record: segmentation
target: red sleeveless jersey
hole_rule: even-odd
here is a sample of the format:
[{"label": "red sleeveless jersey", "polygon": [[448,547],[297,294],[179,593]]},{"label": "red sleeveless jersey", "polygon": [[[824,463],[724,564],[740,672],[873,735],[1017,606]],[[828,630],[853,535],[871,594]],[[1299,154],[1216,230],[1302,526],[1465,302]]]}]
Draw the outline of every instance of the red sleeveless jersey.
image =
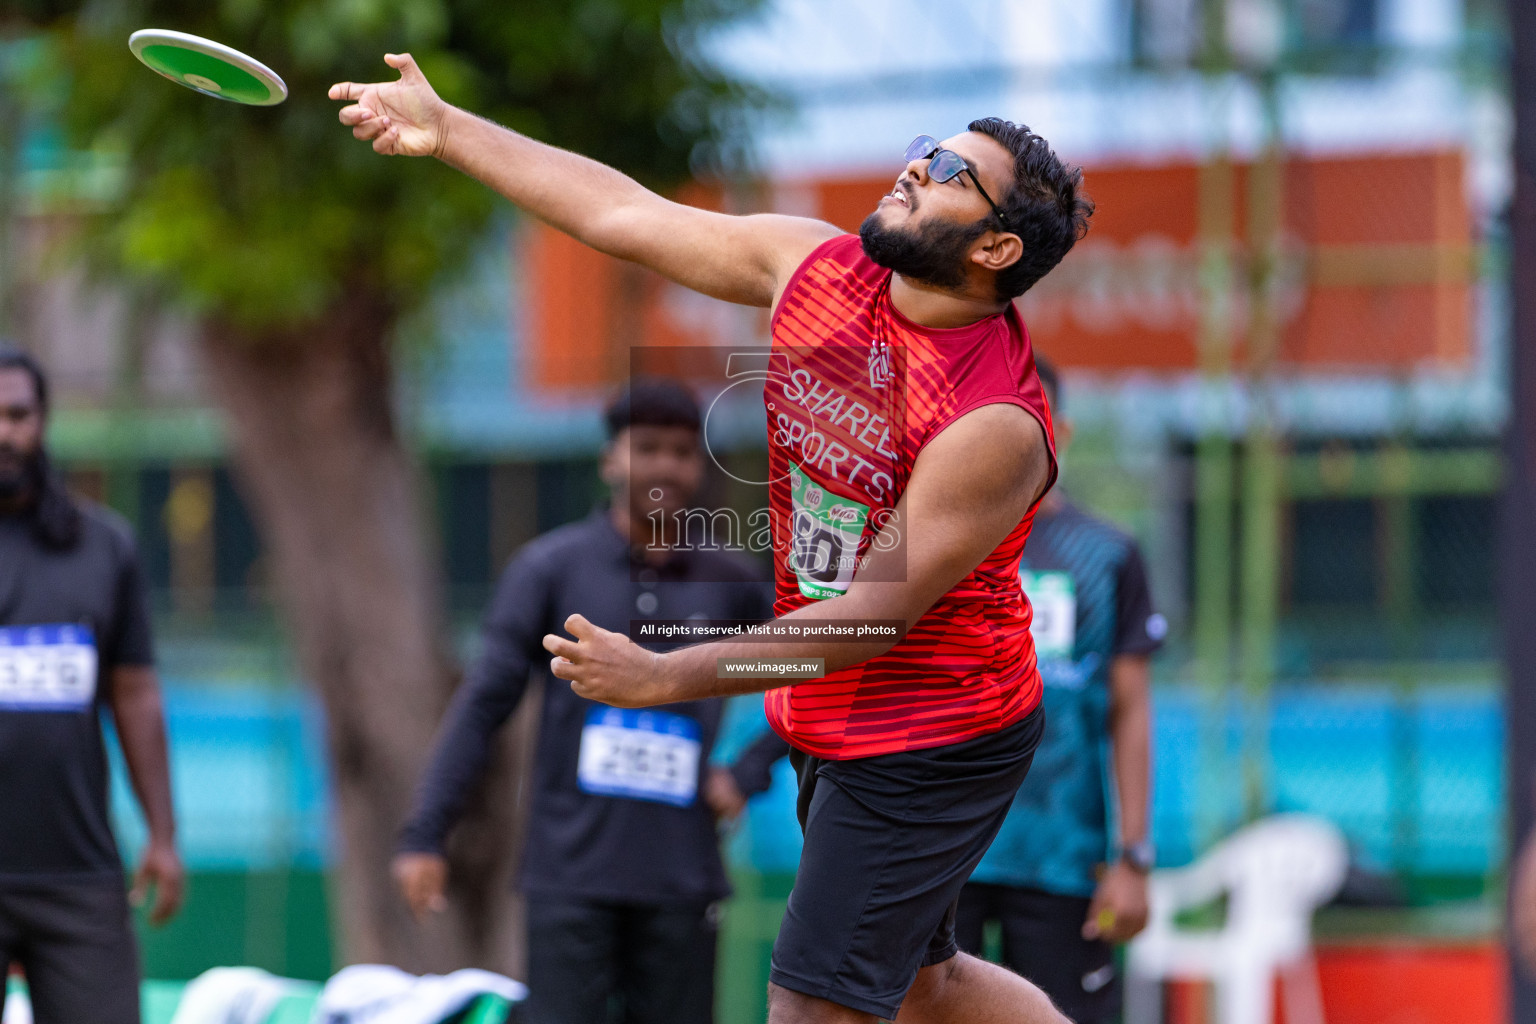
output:
[{"label": "red sleeveless jersey", "polygon": [[[1015,307],[960,329],[927,329],[907,320],[890,302],[891,273],[865,257],[858,236],[844,235],[819,246],[797,270],[773,315],[769,380],[765,386],[769,436],[770,506],[775,555],[776,615],[844,593],[903,491],[922,448],[961,415],[988,404],[1020,405],[1041,422],[1051,451],[1051,481],[1056,477],[1054,435],[1027,333]],[[788,742],[816,757],[846,759],[952,744],[1005,728],[1038,706],[1041,686],[1030,628],[1032,614],[1016,572],[1034,515],[1034,508],[973,572],[945,594],[888,653],[840,671],[768,692],[765,703],[771,724]]]}]

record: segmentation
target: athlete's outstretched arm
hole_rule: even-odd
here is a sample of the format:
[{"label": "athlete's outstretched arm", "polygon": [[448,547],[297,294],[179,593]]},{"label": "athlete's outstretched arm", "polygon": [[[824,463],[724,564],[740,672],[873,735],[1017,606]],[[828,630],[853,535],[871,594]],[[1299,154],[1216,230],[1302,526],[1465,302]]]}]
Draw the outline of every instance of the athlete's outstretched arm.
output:
[{"label": "athlete's outstretched arm", "polygon": [[[925,447],[893,515],[871,546],[870,561],[844,595],[805,606],[773,621],[781,623],[803,620],[903,620],[909,628],[947,592],[975,569],[1015,528],[1048,485],[1050,462],[1043,427],[1030,413],[1015,405],[987,405],[960,418]],[[728,639],[663,654],[647,652],[621,634],[600,629],[575,614],[564,625],[577,639],[546,635],[543,647],[553,655],[552,673],[571,682],[579,696],[621,706],[641,706],[764,690],[777,685],[769,679],[718,678],[717,658],[821,658],[828,673],[885,653],[897,640],[860,643],[814,640],[797,643],[767,643]]]},{"label": "athlete's outstretched arm", "polygon": [[384,57],[400,74],[399,81],[368,84],[340,83],[330,87],[330,99],[353,101],[339,112],[339,120],[382,155],[434,156],[481,181],[529,213],[602,252],[645,265],[686,286],[720,299],[755,306],[770,306],[794,270],[817,245],[838,233],[836,228],[817,220],[779,215],[730,216],[667,201],[616,170],[582,156],[535,141],[452,106],[440,99],[408,53]]}]

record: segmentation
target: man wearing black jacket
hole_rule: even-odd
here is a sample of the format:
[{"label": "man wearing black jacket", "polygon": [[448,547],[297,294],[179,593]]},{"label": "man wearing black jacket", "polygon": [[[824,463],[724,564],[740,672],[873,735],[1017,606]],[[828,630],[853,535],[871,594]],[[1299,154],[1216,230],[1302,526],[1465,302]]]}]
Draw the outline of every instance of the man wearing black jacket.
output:
[{"label": "man wearing black jacket", "polygon": [[[729,893],[716,835],[716,816],[738,810],[716,794],[766,789],[767,767],[743,759],[728,777],[710,774],[709,759],[723,708],[714,698],[635,712],[593,703],[559,683],[545,687],[520,885],[528,900],[528,1024],[602,1024],[617,1006],[626,1024],[706,1024],[711,1020],[718,902]],[[443,906],[447,867],[442,844],[487,762],[493,735],[514,711],[533,675],[541,686],[550,678],[541,639],[578,609],[607,628],[629,632],[632,622],[697,619],[758,621],[771,616],[771,595],[754,564],[738,555],[679,542],[676,514],[690,504],[703,476],[699,406],[680,384],[651,380],[635,382],[607,408],[609,440],[600,469],[613,501],[584,520],[556,529],[526,545],[505,570],[482,629],[483,646],[441,727],[394,869],[405,896],[418,915]],[[777,752],[758,744],[752,756],[770,758]]]}]

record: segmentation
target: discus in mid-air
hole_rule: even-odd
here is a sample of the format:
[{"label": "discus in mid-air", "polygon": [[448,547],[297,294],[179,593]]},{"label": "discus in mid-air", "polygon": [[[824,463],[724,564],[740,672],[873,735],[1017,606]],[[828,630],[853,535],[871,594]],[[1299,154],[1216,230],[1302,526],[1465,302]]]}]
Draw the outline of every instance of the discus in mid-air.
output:
[{"label": "discus in mid-air", "polygon": [[277,74],[265,65],[244,53],[209,39],[177,31],[160,29],[144,29],[133,33],[129,40],[130,49],[139,60],[162,76],[202,94],[229,101],[253,106],[272,106],[283,102],[288,96],[287,86]]}]

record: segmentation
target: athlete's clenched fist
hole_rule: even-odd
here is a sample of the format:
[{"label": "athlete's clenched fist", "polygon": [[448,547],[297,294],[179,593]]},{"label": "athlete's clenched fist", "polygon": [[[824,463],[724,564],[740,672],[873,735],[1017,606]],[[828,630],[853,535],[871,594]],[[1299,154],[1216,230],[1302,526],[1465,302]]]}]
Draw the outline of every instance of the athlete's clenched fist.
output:
[{"label": "athlete's clenched fist", "polygon": [[572,640],[552,634],[544,636],[543,647],[552,654],[551,671],[556,676],[570,681],[576,695],[618,707],[646,707],[670,701],[664,690],[659,654],[644,649],[624,635],[595,626],[579,614],[572,614],[564,623],[564,628],[577,639]]}]

